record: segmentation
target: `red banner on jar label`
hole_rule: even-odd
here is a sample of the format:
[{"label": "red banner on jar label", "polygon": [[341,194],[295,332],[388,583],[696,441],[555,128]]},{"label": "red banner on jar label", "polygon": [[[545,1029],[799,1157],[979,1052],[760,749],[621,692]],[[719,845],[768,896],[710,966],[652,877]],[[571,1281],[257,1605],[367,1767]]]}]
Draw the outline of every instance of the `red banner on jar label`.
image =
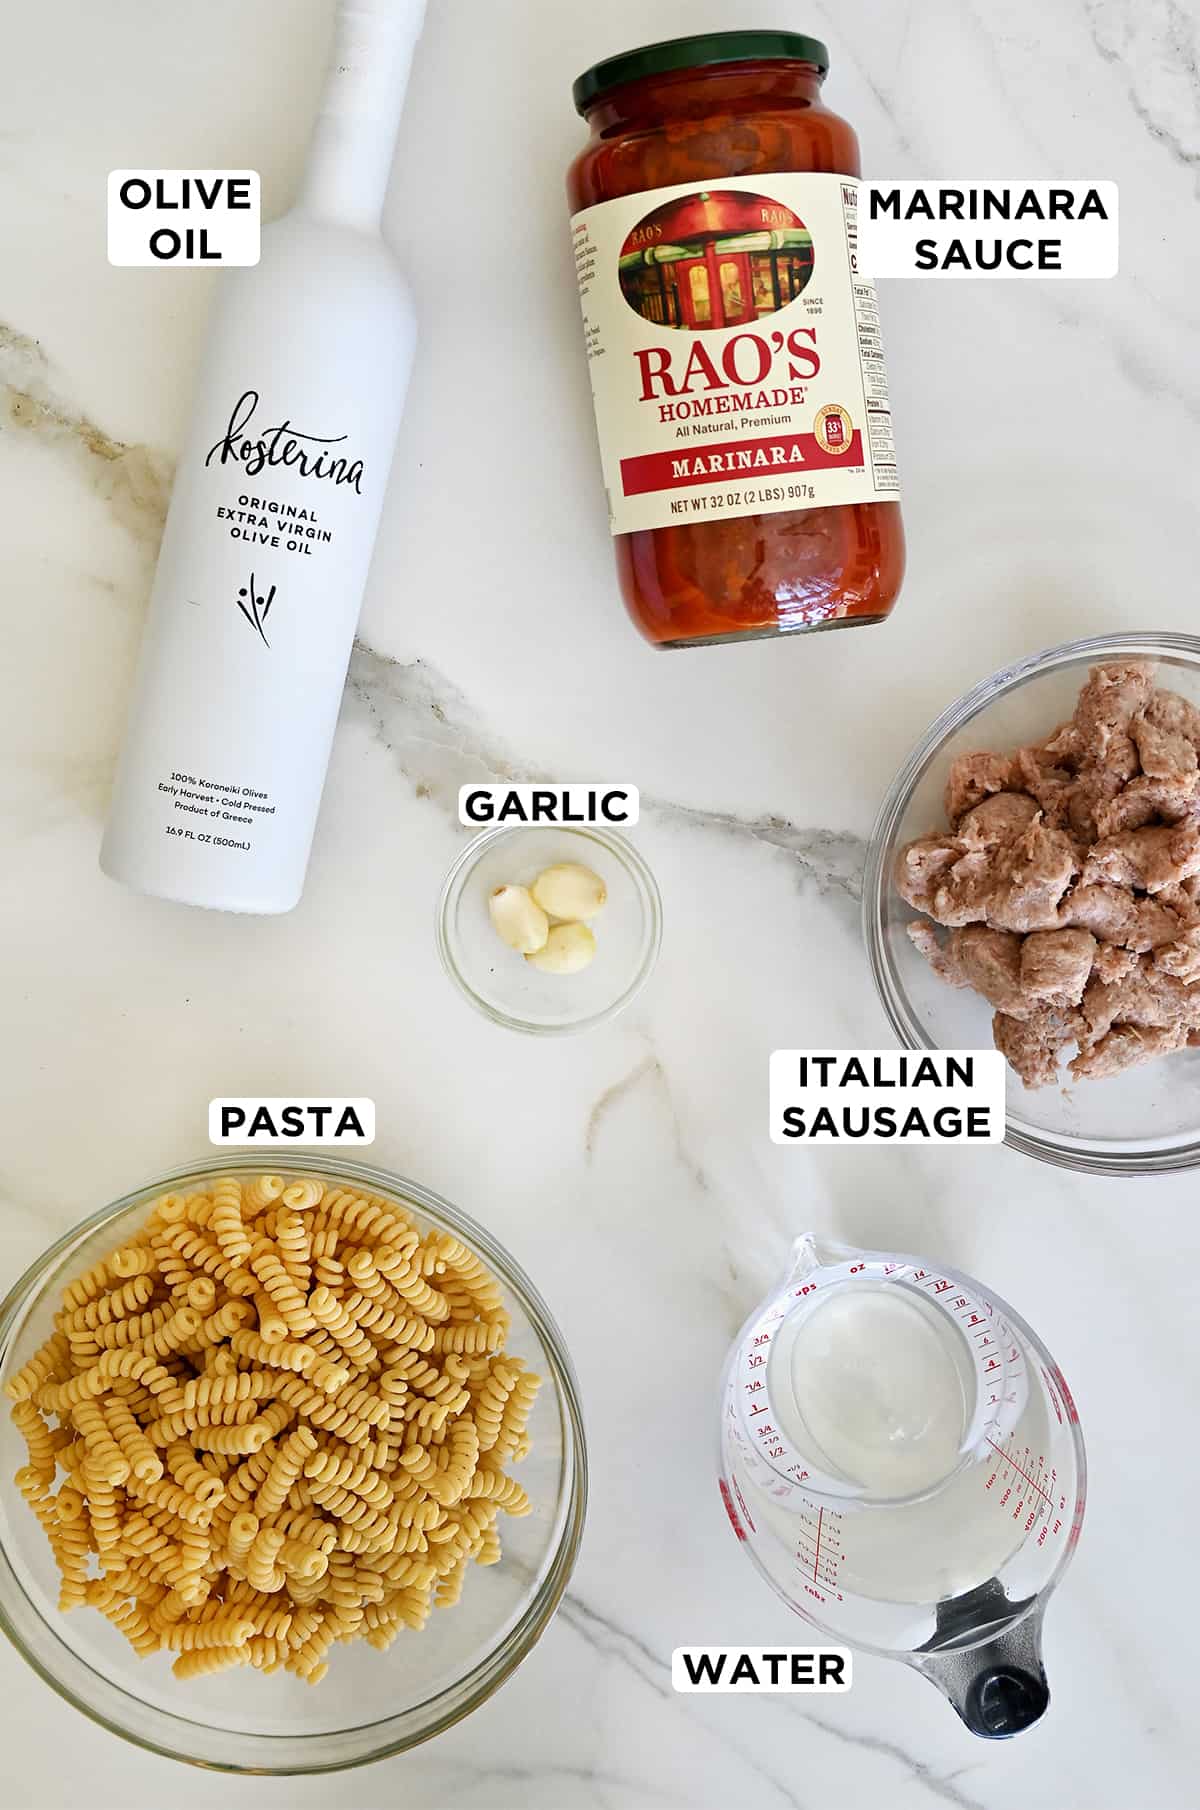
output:
[{"label": "red banner on jar label", "polygon": [[820,435],[811,433],[736,440],[625,459],[621,461],[623,495],[630,497],[701,484],[838,467],[849,469],[861,468],[864,463],[861,432],[849,426],[849,417],[839,410],[821,423]]}]

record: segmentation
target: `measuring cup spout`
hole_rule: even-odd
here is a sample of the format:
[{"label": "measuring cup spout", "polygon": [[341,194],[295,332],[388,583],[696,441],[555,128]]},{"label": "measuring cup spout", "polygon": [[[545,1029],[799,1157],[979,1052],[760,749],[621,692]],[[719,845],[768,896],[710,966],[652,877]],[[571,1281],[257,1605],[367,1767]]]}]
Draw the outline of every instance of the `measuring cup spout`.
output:
[{"label": "measuring cup spout", "polygon": [[826,1241],[819,1243],[815,1233],[804,1233],[797,1237],[792,1244],[790,1266],[782,1286],[790,1286],[803,1282],[807,1276],[829,1262],[854,1257],[859,1254],[856,1249]]},{"label": "measuring cup spout", "polygon": [[[1005,1739],[1022,1732],[1042,1717],[1051,1699],[1042,1656],[1042,1608],[1033,1600],[1010,1602],[996,1579],[938,1607],[938,1631],[925,1648],[914,1653],[910,1662],[943,1692],[970,1731],[984,1739]],[[977,1637],[972,1645],[960,1644],[972,1634]]]}]

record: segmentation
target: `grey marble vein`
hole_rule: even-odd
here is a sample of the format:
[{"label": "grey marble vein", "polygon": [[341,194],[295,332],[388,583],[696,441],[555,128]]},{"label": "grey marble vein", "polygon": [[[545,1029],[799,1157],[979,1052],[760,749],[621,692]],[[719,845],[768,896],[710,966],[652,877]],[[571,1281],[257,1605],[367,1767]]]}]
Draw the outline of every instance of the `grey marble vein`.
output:
[{"label": "grey marble vein", "polygon": [[[360,712],[412,785],[417,798],[428,798],[456,817],[458,786],[473,779],[531,781],[548,777],[506,749],[453,681],[422,660],[399,662],[360,641],[355,644],[347,684],[348,710]],[[64,449],[79,467],[87,483],[149,554],[156,553],[170,495],[171,461],[148,447],[117,441],[61,395],[40,343],[0,322],[0,432],[22,433],[41,443]],[[644,795],[643,806],[691,827],[720,831],[782,850],[794,859],[801,879],[858,900],[866,846],[861,838],[824,828],[798,826],[775,814],[747,818]],[[106,786],[106,768],[87,778],[87,803],[97,807]]]},{"label": "grey marble vein", "polygon": [[[843,13],[837,8],[817,7],[817,16],[838,46],[841,54],[851,62],[859,79],[871,95],[880,113],[891,127],[897,148],[915,164],[920,162],[922,154],[915,140],[901,123],[895,105],[895,98],[879,80],[858,47],[849,41]],[[906,6],[900,55],[907,40],[912,6]]]},{"label": "grey marble vein", "polygon": [[[586,1644],[603,1656],[616,1659],[666,1702],[676,1703],[676,1695],[670,1681],[669,1665],[636,1636],[582,1601],[577,1593],[570,1592],[563,1600],[558,1613]],[[790,1784],[764,1768],[758,1756],[709,1726],[706,1731],[717,1743],[737,1755],[755,1775],[773,1788],[790,1810],[805,1810],[802,1801],[794,1795]]]},{"label": "grey marble vein", "polygon": [[[1122,70],[1129,106],[1149,134],[1177,164],[1188,170],[1200,169],[1200,49],[1197,42],[1197,18],[1174,0],[1164,0],[1161,9],[1161,42],[1156,44],[1161,68],[1183,78],[1190,91],[1198,133],[1196,145],[1186,143],[1183,125],[1168,121],[1141,90],[1148,58],[1131,61],[1123,44],[1120,48],[1112,40],[1121,26],[1133,22],[1129,7],[1114,7],[1111,0],[1085,0],[1084,10],[1094,48],[1105,62]],[[1152,6],[1139,6],[1137,17],[1139,24],[1152,20],[1154,13]]]},{"label": "grey marble vein", "polygon": [[708,1192],[709,1182],[703,1169],[689,1154],[685,1145],[682,1127],[665,1068],[658,1056],[652,1050],[624,1076],[604,1090],[591,1107],[586,1126],[584,1144],[585,1160],[590,1163],[594,1160],[597,1141],[605,1120],[611,1111],[644,1083],[649,1083],[665,1106],[671,1125],[677,1158],[701,1192]]},{"label": "grey marble vein", "polygon": [[806,1706],[798,1706],[797,1711],[806,1725],[815,1727],[835,1741],[872,1752],[900,1764],[936,1797],[960,1810],[990,1810],[984,1802],[960,1790],[953,1781],[969,1768],[961,1768],[953,1773],[940,1774],[897,1743],[884,1738],[867,1735],[857,1729],[844,1728],[814,1713]]},{"label": "grey marble vein", "polygon": [[[632,1806],[679,1804],[681,1810],[687,1810],[687,1800],[673,1793],[668,1797],[659,1787],[646,1795],[644,1784],[628,1773],[618,1772],[604,1767],[572,1766],[561,1763],[521,1766],[490,1761],[485,1765],[475,1766],[458,1762],[454,1763],[455,1802],[461,1802],[462,1783],[487,1788],[498,1780],[517,1785],[542,1785],[558,1780],[590,1787],[592,1795],[599,1804],[619,1801],[625,1810],[632,1810]],[[613,1800],[607,1794],[611,1791],[643,1793],[640,1797]]]},{"label": "grey marble vein", "polygon": [[590,1110],[585,1133],[584,1146],[586,1158],[590,1163],[594,1158],[596,1141],[606,1116],[616,1106],[648,1076],[662,1076],[661,1066],[653,1055],[647,1055],[626,1074],[603,1091]]},{"label": "grey marble vein", "polygon": [[[473,779],[534,781],[548,776],[507,749],[454,682],[424,661],[399,662],[360,641],[355,644],[347,684],[347,710],[360,713],[415,790],[456,817],[458,786]],[[119,442],[61,396],[43,347],[30,337],[0,323],[0,432],[18,433],[67,451],[92,489],[151,556],[156,552],[170,494],[171,467],[168,458],[146,447]],[[800,879],[853,900],[860,898],[865,845],[861,838],[826,828],[799,826],[775,814],[752,817],[695,807],[644,794],[642,806],[690,827],[723,832],[781,850],[794,860]],[[87,806],[98,808],[106,786],[106,768],[87,777]]]},{"label": "grey marble vein", "polygon": [[866,840],[858,835],[833,829],[801,827],[773,813],[751,818],[732,813],[701,809],[652,798],[643,798],[643,804],[699,828],[721,830],[779,849],[793,857],[803,879],[814,881],[819,893],[839,892],[856,902],[861,901],[863,874],[867,850]]},{"label": "grey marble vein", "polygon": [[[359,641],[355,647],[348,679],[348,708],[363,719],[421,798],[427,798],[456,818],[458,787],[471,781],[536,782],[548,776],[507,749],[453,682],[425,661],[400,662]],[[642,811],[657,812],[682,825],[723,832],[781,850],[792,857],[803,880],[814,882],[820,892],[836,892],[856,901],[860,897],[866,846],[862,838],[826,828],[799,826],[773,813],[754,817],[684,805],[643,792]]]},{"label": "grey marble vein", "polygon": [[145,446],[117,441],[75,406],[64,400],[54,380],[48,358],[37,341],[0,322],[0,434],[24,434],[32,440],[67,451],[86,483],[151,556],[156,552],[170,495],[171,465],[165,455]]},{"label": "grey marble vein", "polygon": [[[970,1768],[960,1768],[955,1773],[941,1774],[896,1742],[864,1734],[857,1728],[844,1728],[814,1712],[803,1699],[785,1697],[778,1700],[799,1720],[842,1744],[863,1748],[904,1768],[914,1780],[940,1800],[962,1810],[988,1810],[984,1802],[959,1789],[953,1781]],[[674,1695],[664,1661],[639,1638],[589,1606],[573,1591],[565,1599],[559,1613],[582,1639],[602,1653],[619,1659],[662,1698],[670,1699]],[[788,1804],[799,1805],[790,1785],[762,1771],[757,1760],[741,1755],[779,1790]]]}]

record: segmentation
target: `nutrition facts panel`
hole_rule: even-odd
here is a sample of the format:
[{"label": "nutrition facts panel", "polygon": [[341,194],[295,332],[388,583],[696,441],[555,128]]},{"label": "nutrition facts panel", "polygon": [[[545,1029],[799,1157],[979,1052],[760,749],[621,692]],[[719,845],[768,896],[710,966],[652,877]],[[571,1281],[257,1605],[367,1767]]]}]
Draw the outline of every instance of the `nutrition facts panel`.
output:
[{"label": "nutrition facts panel", "polygon": [[[899,492],[899,481],[877,293],[874,283],[854,276],[851,284],[867,418],[866,442],[876,490]],[[847,243],[852,273],[858,269],[858,187],[856,183],[843,183],[841,191]]]}]

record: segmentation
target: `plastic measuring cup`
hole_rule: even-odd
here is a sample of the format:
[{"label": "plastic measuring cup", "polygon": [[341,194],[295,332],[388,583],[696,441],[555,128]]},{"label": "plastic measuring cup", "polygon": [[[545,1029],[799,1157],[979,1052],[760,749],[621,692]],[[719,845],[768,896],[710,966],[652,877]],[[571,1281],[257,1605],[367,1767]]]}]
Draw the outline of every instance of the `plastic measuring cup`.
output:
[{"label": "plastic measuring cup", "polygon": [[1045,1601],[1074,1553],[1085,1501],[1085,1452],[1075,1407],[1064,1379],[1042,1342],[1008,1306],[965,1275],[915,1258],[823,1244],[806,1235],[794,1247],[794,1265],[781,1287],[750,1316],[731,1352],[723,1382],[721,1491],[733,1529],[776,1592],[813,1625],[852,1646],[913,1665],[941,1689],[972,1732],[988,1739],[1015,1735],[1042,1716],[1050,1698],[1040,1648]]}]

